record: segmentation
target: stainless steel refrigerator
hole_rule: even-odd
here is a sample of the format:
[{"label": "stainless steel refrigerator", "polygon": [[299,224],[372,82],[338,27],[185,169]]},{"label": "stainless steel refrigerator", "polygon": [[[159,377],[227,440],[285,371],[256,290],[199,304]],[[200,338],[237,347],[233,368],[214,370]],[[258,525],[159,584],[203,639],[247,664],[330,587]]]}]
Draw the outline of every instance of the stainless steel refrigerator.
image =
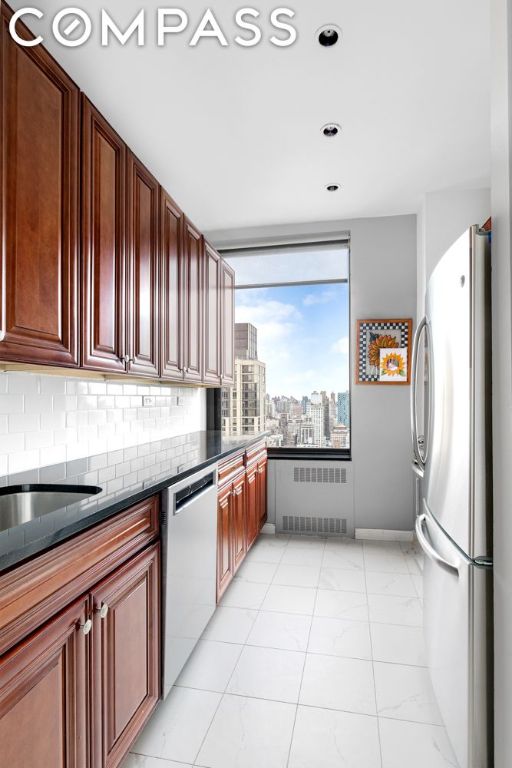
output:
[{"label": "stainless steel refrigerator", "polygon": [[440,710],[460,768],[492,768],[492,543],[491,406],[490,247],[490,233],[473,226],[452,245],[436,267],[428,283],[425,318],[418,325],[412,351],[411,415],[414,458],[423,472],[421,508],[416,520],[416,535],[425,555],[424,580],[424,631],[430,675]]}]

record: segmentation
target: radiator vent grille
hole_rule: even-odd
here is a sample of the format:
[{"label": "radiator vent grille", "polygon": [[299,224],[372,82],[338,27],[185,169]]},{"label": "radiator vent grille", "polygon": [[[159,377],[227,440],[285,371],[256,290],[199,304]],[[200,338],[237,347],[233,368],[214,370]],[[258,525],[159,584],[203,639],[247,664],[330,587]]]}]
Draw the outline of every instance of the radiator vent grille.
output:
[{"label": "radiator vent grille", "polygon": [[303,483],[345,484],[347,481],[347,472],[345,468],[325,467],[294,467],[294,482]]},{"label": "radiator vent grille", "polygon": [[347,520],[344,518],[336,518],[301,516],[284,515],[282,519],[282,530],[286,532],[318,534],[347,534]]}]

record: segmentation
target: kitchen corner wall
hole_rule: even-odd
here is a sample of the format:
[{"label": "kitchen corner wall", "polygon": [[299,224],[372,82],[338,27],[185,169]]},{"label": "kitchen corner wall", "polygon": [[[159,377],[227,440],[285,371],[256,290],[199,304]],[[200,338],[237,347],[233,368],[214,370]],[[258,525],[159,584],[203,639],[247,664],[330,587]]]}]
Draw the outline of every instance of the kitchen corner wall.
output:
[{"label": "kitchen corner wall", "polygon": [[414,507],[409,410],[410,386],[366,386],[354,384],[353,362],[356,354],[355,320],[367,318],[414,318],[416,314],[416,215],[372,218],[210,232],[207,236],[219,250],[229,245],[247,246],[258,243],[305,239],[316,236],[334,239],[349,232],[351,240],[351,344],[352,365],[351,386],[352,410],[351,427],[354,492],[355,526],[361,528],[411,530],[413,526]]},{"label": "kitchen corner wall", "polygon": [[418,320],[423,317],[426,286],[434,268],[447,249],[473,224],[483,224],[491,214],[491,201],[490,190],[487,186],[464,189],[448,189],[431,192],[425,195],[418,216],[418,235],[417,302]]},{"label": "kitchen corner wall", "polygon": [[[0,476],[16,473],[53,464],[204,429],[206,422],[204,389],[118,381],[113,381],[20,372],[0,372]],[[143,398],[146,394],[155,398],[155,406],[143,406]]]}]

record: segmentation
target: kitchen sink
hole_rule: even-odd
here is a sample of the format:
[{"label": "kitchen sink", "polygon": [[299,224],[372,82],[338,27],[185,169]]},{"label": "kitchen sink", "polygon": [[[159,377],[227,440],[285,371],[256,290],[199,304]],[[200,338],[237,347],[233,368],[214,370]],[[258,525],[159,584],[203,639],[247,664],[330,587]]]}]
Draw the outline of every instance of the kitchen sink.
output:
[{"label": "kitchen sink", "polygon": [[85,499],[101,492],[102,488],[97,486],[71,485],[28,484],[24,485],[9,486],[0,489],[0,531],[6,530]]}]

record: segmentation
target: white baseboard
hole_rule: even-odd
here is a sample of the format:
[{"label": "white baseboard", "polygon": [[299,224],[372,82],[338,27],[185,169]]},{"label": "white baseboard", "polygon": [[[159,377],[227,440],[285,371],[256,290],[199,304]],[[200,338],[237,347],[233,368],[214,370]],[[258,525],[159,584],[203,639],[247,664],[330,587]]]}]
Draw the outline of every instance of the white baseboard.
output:
[{"label": "white baseboard", "polygon": [[276,528],[275,524],[269,523],[265,523],[261,529],[261,533],[266,534],[270,534],[275,535],[276,531]]},{"label": "white baseboard", "polygon": [[355,539],[385,541],[399,541],[412,542],[414,539],[414,531],[398,530],[375,529],[355,528]]}]

